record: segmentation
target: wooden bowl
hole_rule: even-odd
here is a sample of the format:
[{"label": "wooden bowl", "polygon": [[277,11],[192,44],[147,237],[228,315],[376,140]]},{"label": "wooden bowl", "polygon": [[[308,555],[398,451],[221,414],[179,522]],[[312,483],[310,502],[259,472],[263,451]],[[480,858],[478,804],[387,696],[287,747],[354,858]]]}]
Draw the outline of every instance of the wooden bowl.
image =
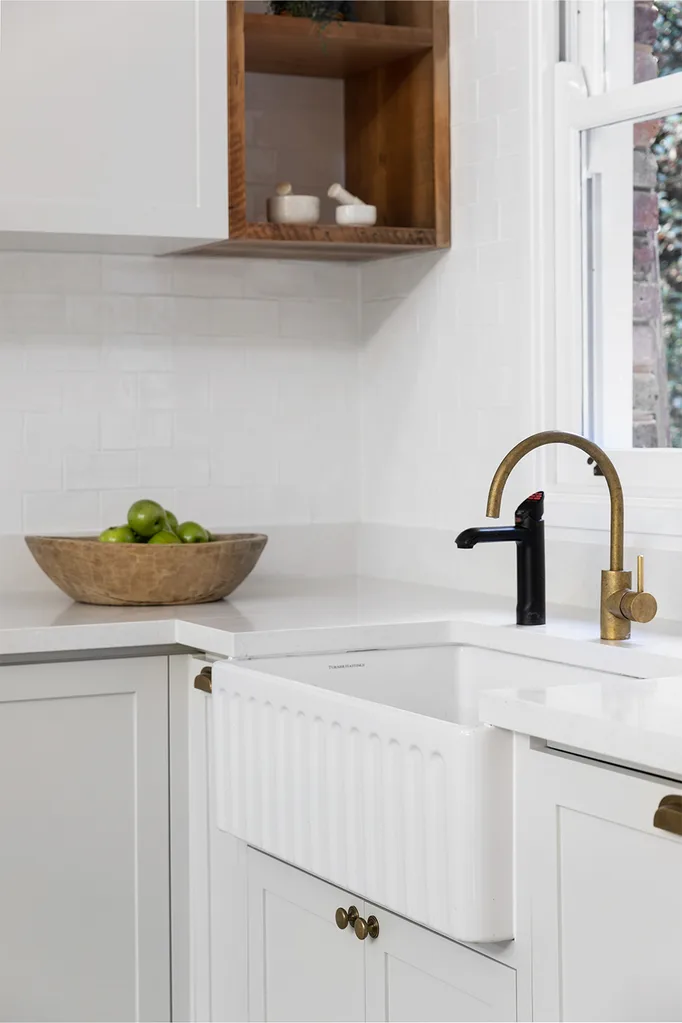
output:
[{"label": "wooden bowl", "polygon": [[197,544],[157,545],[99,542],[96,537],[25,536],[25,540],[38,565],[59,588],[75,601],[101,605],[182,605],[217,601],[227,596],[239,586],[254,568],[267,542],[265,534],[217,534],[211,542]]}]

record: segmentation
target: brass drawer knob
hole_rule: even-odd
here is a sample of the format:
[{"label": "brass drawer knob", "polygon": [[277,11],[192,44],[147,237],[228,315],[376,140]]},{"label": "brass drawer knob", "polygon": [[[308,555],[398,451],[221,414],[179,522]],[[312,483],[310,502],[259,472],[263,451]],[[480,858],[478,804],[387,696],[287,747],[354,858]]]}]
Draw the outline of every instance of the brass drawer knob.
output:
[{"label": "brass drawer knob", "polygon": [[199,674],[195,677],[194,686],[197,689],[207,693],[212,693],[212,670],[210,666],[203,667]]},{"label": "brass drawer knob", "polygon": [[347,911],[342,907],[337,908],[335,915],[335,921],[339,929],[346,929],[350,923],[353,928],[359,916],[359,910],[352,904]]},{"label": "brass drawer knob", "polygon": [[653,826],[677,835],[682,836],[682,795],[668,795],[662,798],[654,815],[653,822]]},{"label": "brass drawer knob", "polygon": [[368,936],[375,940],[378,937],[380,929],[378,920],[374,915],[370,915],[365,921],[361,916],[356,919],[354,926],[356,937],[364,941]]}]

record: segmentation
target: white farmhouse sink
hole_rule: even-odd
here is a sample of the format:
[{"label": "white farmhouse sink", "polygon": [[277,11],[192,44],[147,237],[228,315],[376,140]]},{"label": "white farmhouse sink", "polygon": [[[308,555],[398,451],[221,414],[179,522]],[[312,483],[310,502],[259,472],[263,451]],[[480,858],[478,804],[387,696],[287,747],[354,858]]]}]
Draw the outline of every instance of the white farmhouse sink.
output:
[{"label": "white farmhouse sink", "polygon": [[248,668],[241,662],[219,662],[213,669],[213,686],[218,816],[218,827],[263,850],[447,935],[468,942],[500,941],[513,938],[512,843],[512,734],[478,722],[477,701],[483,689],[590,681],[606,674],[468,645],[450,646],[268,659]]}]

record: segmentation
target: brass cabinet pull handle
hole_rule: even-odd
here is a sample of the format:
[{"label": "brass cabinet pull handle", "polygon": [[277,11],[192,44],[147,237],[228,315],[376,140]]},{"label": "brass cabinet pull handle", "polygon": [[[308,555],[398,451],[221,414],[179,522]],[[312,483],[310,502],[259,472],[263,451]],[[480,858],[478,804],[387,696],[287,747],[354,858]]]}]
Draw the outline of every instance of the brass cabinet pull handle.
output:
[{"label": "brass cabinet pull handle", "polygon": [[668,795],[662,798],[654,815],[653,822],[653,826],[677,835],[682,836],[682,795]]},{"label": "brass cabinet pull handle", "polygon": [[359,912],[356,906],[350,905],[347,911],[342,907],[337,908],[335,915],[335,921],[339,929],[346,929],[350,923],[353,928],[359,916]]},{"label": "brass cabinet pull handle", "polygon": [[195,677],[194,686],[197,689],[210,694],[212,693],[212,670],[210,666],[203,667],[199,674]]},{"label": "brass cabinet pull handle", "polygon": [[378,937],[380,929],[379,923],[375,915],[371,915],[365,920],[361,917],[357,918],[354,925],[355,935],[361,940],[365,940],[368,936],[375,940]]}]

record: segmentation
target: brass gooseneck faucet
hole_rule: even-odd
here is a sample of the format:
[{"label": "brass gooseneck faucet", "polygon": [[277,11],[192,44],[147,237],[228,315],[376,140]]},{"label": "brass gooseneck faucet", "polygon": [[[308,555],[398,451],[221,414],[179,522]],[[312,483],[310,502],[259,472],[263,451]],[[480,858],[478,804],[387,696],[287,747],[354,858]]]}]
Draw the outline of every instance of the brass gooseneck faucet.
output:
[{"label": "brass gooseneck faucet", "polygon": [[601,573],[601,605],[600,610],[601,638],[605,640],[624,640],[630,638],[630,621],[643,623],[651,621],[656,616],[657,606],[655,598],[643,590],[643,557],[638,557],[637,590],[632,590],[632,573],[623,569],[624,525],[624,505],[622,487],[617,471],[606,453],[596,444],[578,435],[559,431],[544,431],[526,438],[509,451],[496,470],[489,491],[486,515],[492,518],[499,518],[503,489],[514,466],[527,454],[538,447],[550,444],[566,444],[581,449],[591,457],[600,473],[605,477],[609,490],[611,507],[610,544],[610,568]]}]

